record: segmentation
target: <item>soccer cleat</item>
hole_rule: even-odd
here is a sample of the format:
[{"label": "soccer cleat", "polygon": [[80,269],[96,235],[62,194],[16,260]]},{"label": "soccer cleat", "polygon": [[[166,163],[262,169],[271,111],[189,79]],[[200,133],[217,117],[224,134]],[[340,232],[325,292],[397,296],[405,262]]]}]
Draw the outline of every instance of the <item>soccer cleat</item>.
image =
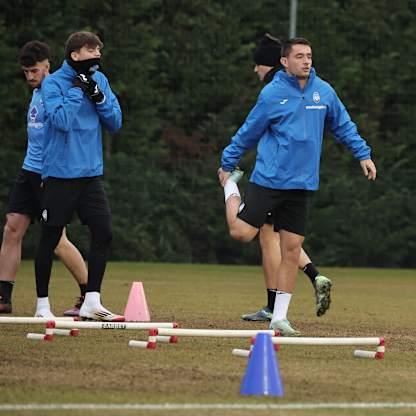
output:
[{"label": "soccer cleat", "polygon": [[76,303],[73,308],[71,308],[67,310],[63,313],[64,316],[75,317],[79,316],[80,309],[84,301],[84,296],[80,296],[79,298],[78,296]]},{"label": "soccer cleat", "polygon": [[0,314],[8,314],[12,312],[12,306],[11,302],[5,302],[1,300],[1,296],[0,299]]},{"label": "soccer cleat", "polygon": [[55,318],[55,315],[52,313],[50,309],[39,309],[41,310],[37,310],[34,316],[36,317],[45,318]]},{"label": "soccer cleat", "polygon": [[246,321],[271,321],[273,313],[269,307],[267,306],[266,306],[256,312],[242,315],[241,318]]},{"label": "soccer cleat", "polygon": [[316,308],[316,315],[319,317],[325,314],[325,312],[329,309],[331,301],[330,297],[330,293],[332,285],[332,283],[330,279],[322,275],[318,275],[315,279],[315,286]]},{"label": "soccer cleat", "polygon": [[241,179],[244,174],[244,170],[243,172],[239,167],[236,167],[231,173],[228,179],[236,183],[238,183],[240,179]]},{"label": "soccer cleat", "polygon": [[114,314],[105,308],[101,304],[97,307],[89,307],[84,303],[80,309],[79,315],[82,320],[104,321],[109,322],[124,322],[125,320],[124,316]]},{"label": "soccer cleat", "polygon": [[280,332],[281,336],[294,337],[299,336],[302,334],[300,332],[293,328],[292,327],[290,323],[287,319],[281,319],[283,320],[278,320],[270,322],[270,329],[277,330]]}]

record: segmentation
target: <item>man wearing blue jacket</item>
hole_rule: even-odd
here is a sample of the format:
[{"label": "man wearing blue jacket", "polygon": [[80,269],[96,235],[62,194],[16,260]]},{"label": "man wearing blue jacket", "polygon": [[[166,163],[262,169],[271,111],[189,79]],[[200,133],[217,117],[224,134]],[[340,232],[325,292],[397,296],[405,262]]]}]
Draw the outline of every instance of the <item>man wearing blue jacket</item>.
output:
[{"label": "man wearing blue jacket", "polygon": [[[242,315],[242,319],[248,321],[270,321],[272,317],[273,313],[277,288],[276,274],[280,264],[280,248],[279,233],[274,232],[272,212],[267,218],[266,223],[260,228],[259,235],[259,242],[261,249],[264,279],[266,286],[266,297],[267,305],[255,312]],[[275,74],[281,67],[280,63],[281,51],[281,41],[267,33],[260,40],[254,52],[253,57],[255,64],[254,72],[258,75],[259,80],[265,84],[267,84],[272,81]],[[311,282],[313,286],[315,294],[315,309],[318,317],[324,315],[329,308],[331,300],[330,295],[332,284],[330,279],[320,274],[318,270],[302,247],[298,265],[298,268],[304,272]]]},{"label": "man wearing blue jacket", "polygon": [[[251,241],[265,222],[268,212],[274,212],[274,229],[279,233],[282,259],[278,271],[278,288],[270,328],[279,330],[284,336],[297,336],[301,333],[293,328],[287,319],[287,312],[295,284],[299,257],[306,230],[307,208],[310,195],[319,188],[319,168],[324,129],[328,126],[337,140],[347,146],[355,158],[359,160],[364,174],[370,180],[376,180],[376,168],[371,158],[371,150],[357,130],[344,106],[331,86],[317,76],[312,65],[312,47],[305,38],[293,38],[282,44],[281,63],[284,69],[276,73],[272,81],[263,88],[255,106],[223,152],[218,174],[225,193],[227,221],[232,238],[245,242]],[[237,165],[243,154],[257,145],[256,163],[242,204],[237,185],[233,179]]]},{"label": "man wearing blue jacket", "polygon": [[64,226],[69,223],[75,211],[82,223],[88,226],[91,237],[90,250],[88,260],[88,281],[84,302],[79,312],[80,318],[107,321],[123,321],[125,317],[111,313],[101,303],[100,291],[112,237],[111,214],[102,179],[103,169],[102,127],[115,134],[122,126],[122,113],[117,99],[112,91],[105,75],[99,71],[102,42],[93,32],[74,32],[67,40],[65,50],[66,59],[61,67],[44,81],[42,88],[42,96],[47,118],[47,130],[42,173],[44,191],[41,209],[42,234],[35,262],[36,285],[38,300],[38,308],[48,309],[48,289],[53,258],[53,252]]},{"label": "man wearing blue jacket", "polygon": [[[22,242],[30,223],[39,218],[40,213],[42,157],[45,138],[45,113],[41,95],[42,82],[49,74],[50,64],[49,60],[50,54],[49,46],[45,43],[35,40],[26,43],[19,51],[19,61],[28,84],[33,90],[32,96],[27,115],[27,149],[21,170],[10,192],[1,248],[0,253],[0,313],[12,313],[12,293],[21,258]],[[67,237],[64,229],[55,252],[71,273],[79,285],[81,294],[75,306],[63,313],[72,316],[77,316],[85,294],[87,279],[87,271],[85,263],[80,253]]]}]

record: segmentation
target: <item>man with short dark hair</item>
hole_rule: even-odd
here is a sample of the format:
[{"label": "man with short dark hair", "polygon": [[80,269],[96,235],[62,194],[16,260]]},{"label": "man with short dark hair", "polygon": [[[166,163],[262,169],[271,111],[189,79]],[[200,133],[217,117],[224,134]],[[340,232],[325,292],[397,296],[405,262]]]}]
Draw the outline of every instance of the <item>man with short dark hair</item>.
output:
[{"label": "man with short dark hair", "polygon": [[[39,218],[40,212],[42,159],[45,140],[45,113],[41,96],[41,85],[45,77],[49,75],[50,65],[50,55],[49,46],[45,43],[36,40],[26,43],[19,52],[19,62],[25,75],[27,83],[33,90],[32,98],[27,115],[27,129],[28,139],[27,150],[21,171],[14,184],[10,194],[7,211],[0,254],[0,313],[12,313],[12,292],[18,268],[20,264],[22,241],[30,223]],[[87,280],[87,272],[85,263],[77,248],[68,240],[64,228],[55,252],[75,278],[80,287],[81,295],[74,308],[67,310],[64,314],[77,317],[85,293]],[[42,310],[37,309],[36,316],[42,316]]]},{"label": "man with short dark hair", "polygon": [[[331,86],[317,76],[312,65],[312,47],[306,39],[296,38],[283,43],[281,62],[284,69],[276,72],[272,81],[263,88],[255,106],[223,152],[218,173],[220,183],[224,188],[227,221],[232,238],[245,242],[251,241],[265,222],[269,212],[273,212],[275,231],[280,234],[281,260],[277,275],[278,287],[270,328],[280,331],[283,336],[297,336],[301,333],[293,328],[287,318],[287,312],[295,284],[300,253],[306,230],[308,202],[312,194],[319,186],[319,168],[324,129],[329,127],[337,140],[347,146],[359,161],[364,174],[370,180],[376,180],[376,168],[371,158],[371,150],[357,130],[344,106]],[[256,163],[242,204],[238,188],[235,181],[229,179],[244,153],[257,145]]]},{"label": "man with short dark hair", "polygon": [[[262,262],[264,277],[266,287],[267,305],[255,312],[242,315],[242,319],[248,321],[270,321],[273,313],[277,288],[277,271],[281,262],[279,233],[275,232],[273,226],[273,217],[272,212],[269,212],[265,224],[260,228],[259,235],[259,240],[262,256]],[[253,59],[255,63],[254,72],[258,75],[259,80],[267,84],[272,81],[275,74],[281,67],[280,63],[281,51],[281,44],[280,40],[266,33],[260,40],[253,54]],[[316,267],[302,247],[298,266],[309,278],[314,288],[316,305],[315,309],[318,317],[322,316],[329,309],[330,303],[330,292],[332,285],[331,280],[320,274]]]},{"label": "man with short dark hair", "polygon": [[102,180],[103,168],[102,127],[106,128],[110,133],[116,133],[122,126],[122,113],[117,99],[112,91],[105,75],[99,71],[102,43],[98,36],[90,32],[83,31],[71,34],[66,43],[65,54],[66,58],[62,66],[45,80],[42,90],[42,95],[47,117],[47,139],[42,175],[44,182],[44,191],[42,205],[42,234],[35,262],[36,285],[38,301],[47,298],[54,250],[63,227],[70,222],[75,211],[83,224],[88,226],[91,237],[90,249],[88,259],[88,279],[85,299],[80,311],[80,318],[107,321],[124,321],[124,317],[111,312],[102,306],[100,293],[112,237],[112,229],[110,208]]}]

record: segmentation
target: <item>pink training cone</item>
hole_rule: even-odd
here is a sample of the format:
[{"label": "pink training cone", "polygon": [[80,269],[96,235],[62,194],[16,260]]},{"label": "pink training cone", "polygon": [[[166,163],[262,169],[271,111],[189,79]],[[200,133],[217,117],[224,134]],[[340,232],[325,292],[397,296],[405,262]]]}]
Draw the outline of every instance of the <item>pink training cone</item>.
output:
[{"label": "pink training cone", "polygon": [[133,282],[130,291],[128,299],[124,313],[125,321],[137,321],[141,322],[150,321],[150,315],[146,299],[142,282]]}]

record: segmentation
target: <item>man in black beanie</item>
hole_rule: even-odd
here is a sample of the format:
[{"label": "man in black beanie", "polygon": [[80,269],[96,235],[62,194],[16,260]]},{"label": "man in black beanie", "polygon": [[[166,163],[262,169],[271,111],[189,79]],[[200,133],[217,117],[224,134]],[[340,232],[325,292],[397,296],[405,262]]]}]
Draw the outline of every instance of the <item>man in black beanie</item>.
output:
[{"label": "man in black beanie", "polygon": [[256,65],[255,66],[254,72],[256,72],[259,77],[260,81],[267,83],[271,81],[275,73],[281,68],[280,64],[281,50],[281,43],[279,39],[274,37],[267,33],[260,39],[260,40],[253,54],[253,59]]},{"label": "man in black beanie", "polygon": [[[274,232],[273,225],[273,218],[270,212],[266,223],[260,228],[259,239],[262,255],[262,261],[264,277],[267,294],[267,305],[256,312],[242,315],[242,319],[248,321],[268,321],[271,319],[274,307],[277,287],[277,270],[280,264],[281,259],[280,252],[280,243],[279,234]],[[260,40],[253,54],[253,59],[255,63],[254,71],[258,76],[260,80],[266,84],[272,80],[275,74],[281,67],[280,63],[281,51],[281,44],[280,40],[266,33]],[[299,267],[309,278],[314,288],[316,303],[316,312],[317,316],[322,316],[329,309],[330,303],[330,290],[333,283],[326,277],[321,275],[307,254],[302,248],[299,260]]]}]

